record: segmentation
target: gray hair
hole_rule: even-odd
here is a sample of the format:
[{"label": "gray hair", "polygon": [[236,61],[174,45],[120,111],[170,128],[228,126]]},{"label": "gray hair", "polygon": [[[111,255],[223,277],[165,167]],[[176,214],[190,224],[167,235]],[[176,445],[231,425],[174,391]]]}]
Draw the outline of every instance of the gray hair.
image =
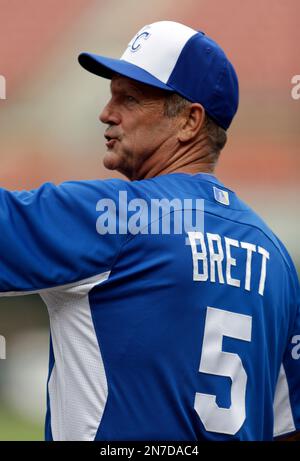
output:
[{"label": "gray hair", "polygon": [[[202,129],[207,136],[211,154],[215,154],[217,158],[224,147],[227,141],[227,134],[225,130],[215,123],[213,119],[206,113],[205,118],[204,124]],[[164,107],[164,115],[168,117],[174,117],[178,115],[187,107],[191,104],[188,100],[175,93],[171,93],[166,95]]]}]

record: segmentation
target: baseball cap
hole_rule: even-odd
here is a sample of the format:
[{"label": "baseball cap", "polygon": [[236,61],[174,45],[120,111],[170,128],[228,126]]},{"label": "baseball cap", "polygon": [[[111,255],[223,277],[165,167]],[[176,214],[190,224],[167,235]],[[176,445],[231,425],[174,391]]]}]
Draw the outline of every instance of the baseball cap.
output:
[{"label": "baseball cap", "polygon": [[237,110],[239,96],[237,76],[233,66],[220,46],[203,32],[199,32],[185,25],[171,21],[159,21],[144,27],[133,37],[120,59],[115,59],[91,53],[84,52],[80,54],[78,60],[82,67],[94,74],[110,79],[114,73],[133,79],[139,82],[178,94],[190,101],[200,103],[208,114],[218,125],[227,130]]}]

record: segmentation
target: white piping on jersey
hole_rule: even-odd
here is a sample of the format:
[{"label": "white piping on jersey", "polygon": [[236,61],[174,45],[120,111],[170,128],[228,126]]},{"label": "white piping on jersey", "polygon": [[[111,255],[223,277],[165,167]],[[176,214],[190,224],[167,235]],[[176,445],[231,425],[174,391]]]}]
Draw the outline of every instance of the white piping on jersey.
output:
[{"label": "white piping on jersey", "polygon": [[288,384],[286,374],[283,365],[281,365],[274,398],[274,437],[292,432],[296,430],[292,413],[290,400]]},{"label": "white piping on jersey", "polygon": [[99,279],[100,276],[107,277],[102,281],[104,281],[109,277],[110,273],[110,271],[106,271],[108,272],[103,272],[102,274],[93,276],[73,282],[66,284],[57,284],[56,286],[48,288],[43,288],[27,291],[20,291],[0,292],[0,297],[16,296],[20,296],[36,294],[42,294],[45,292],[50,292],[54,290],[54,291],[62,289],[68,289],[73,287],[77,287],[81,285],[85,285],[87,283],[92,283],[95,279],[95,281]]},{"label": "white piping on jersey", "polygon": [[105,272],[96,276],[71,284],[44,291],[41,296],[47,306],[49,314],[55,364],[52,370],[48,385],[50,403],[52,436],[54,440],[89,441],[94,440],[102,418],[108,395],[107,381],[102,357],[93,323],[89,301],[89,293],[92,288],[108,279],[110,272]]}]

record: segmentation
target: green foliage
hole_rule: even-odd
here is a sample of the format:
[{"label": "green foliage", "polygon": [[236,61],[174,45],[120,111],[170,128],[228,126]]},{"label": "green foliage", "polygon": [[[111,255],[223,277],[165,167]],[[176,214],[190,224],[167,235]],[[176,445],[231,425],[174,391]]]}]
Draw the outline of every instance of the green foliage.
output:
[{"label": "green foliage", "polygon": [[44,430],[43,426],[22,419],[1,405],[0,422],[0,441],[40,441],[44,440]]}]

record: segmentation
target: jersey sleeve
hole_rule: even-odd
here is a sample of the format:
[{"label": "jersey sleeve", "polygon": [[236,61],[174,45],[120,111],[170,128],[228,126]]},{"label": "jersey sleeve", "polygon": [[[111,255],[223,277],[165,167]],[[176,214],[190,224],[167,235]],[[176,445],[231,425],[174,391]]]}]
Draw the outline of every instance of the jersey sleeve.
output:
[{"label": "jersey sleeve", "polygon": [[107,200],[112,203],[116,202],[120,180],[65,182],[58,186],[51,183],[46,183],[36,190],[16,192],[0,189],[0,295],[25,294],[72,283],[109,271],[122,243],[120,236],[112,233],[100,234],[97,230],[98,206],[99,200]]},{"label": "jersey sleeve", "polygon": [[[289,339],[280,370],[276,388],[274,403],[274,437],[278,437],[300,431],[300,296],[299,283],[296,271],[290,259],[289,260],[290,264],[291,276],[293,280],[293,288],[294,296],[292,297],[291,310],[295,310],[294,322],[289,335]],[[296,310],[294,307],[296,304]]]}]

